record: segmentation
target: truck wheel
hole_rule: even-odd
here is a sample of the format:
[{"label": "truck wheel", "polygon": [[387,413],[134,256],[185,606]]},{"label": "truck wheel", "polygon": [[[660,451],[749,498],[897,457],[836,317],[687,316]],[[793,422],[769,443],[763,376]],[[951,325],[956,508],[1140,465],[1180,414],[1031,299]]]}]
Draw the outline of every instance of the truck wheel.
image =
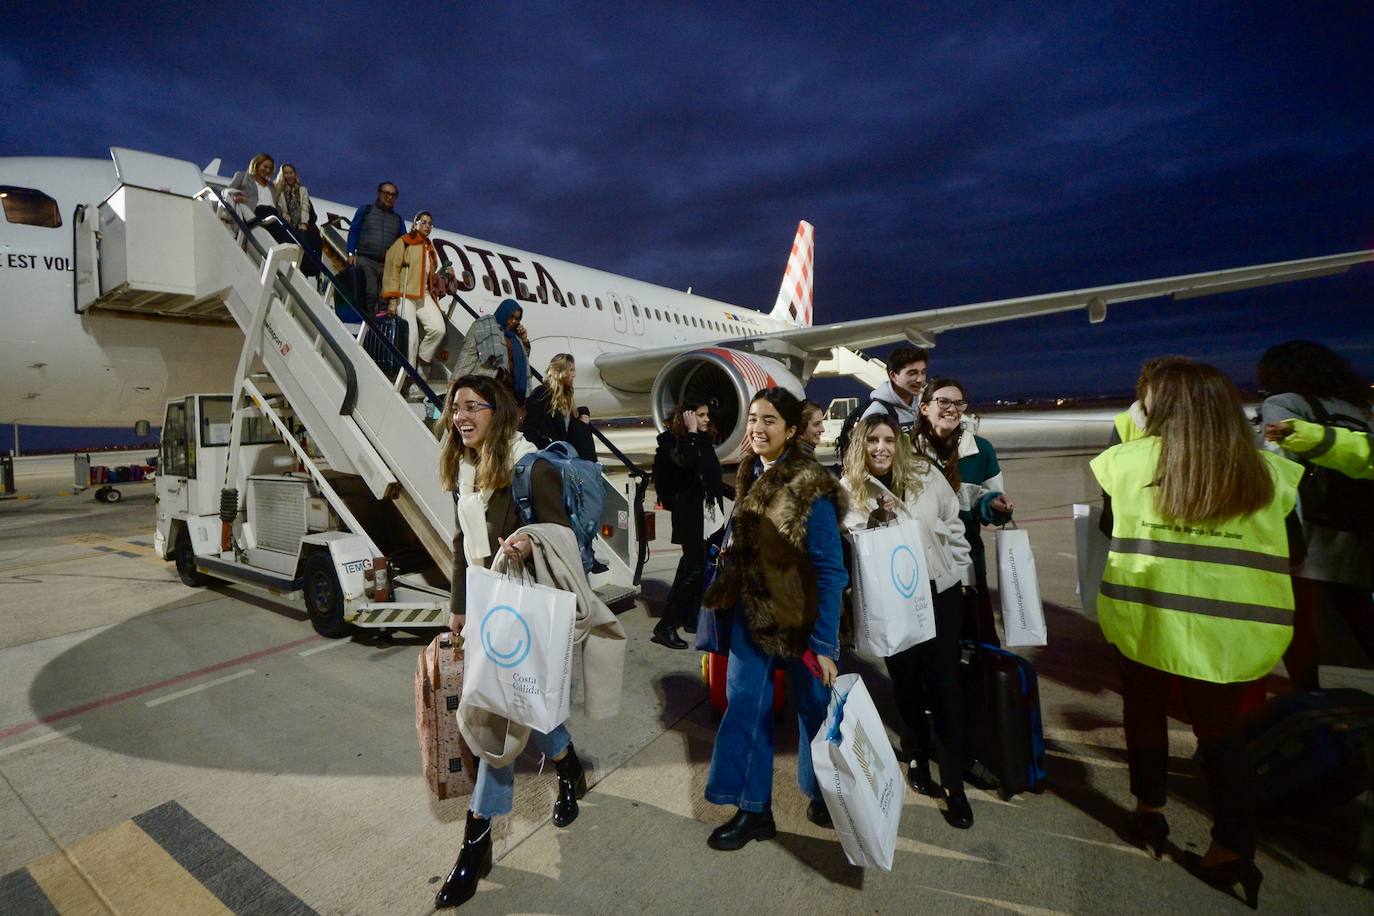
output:
[{"label": "truck wheel", "polygon": [[180,527],[173,547],[174,561],[179,577],[184,584],[191,587],[203,587],[211,583],[214,579],[198,571],[195,564],[195,556],[188,528]]},{"label": "truck wheel", "polygon": [[302,566],[302,586],[308,616],[315,631],[326,638],[337,638],[347,635],[351,628],[344,619],[343,594],[337,578],[332,559],[328,552],[316,552],[307,557]]},{"label": "truck wheel", "polygon": [[122,494],[120,490],[113,488],[108,488],[105,497],[105,502],[110,503],[119,503],[122,499]]}]

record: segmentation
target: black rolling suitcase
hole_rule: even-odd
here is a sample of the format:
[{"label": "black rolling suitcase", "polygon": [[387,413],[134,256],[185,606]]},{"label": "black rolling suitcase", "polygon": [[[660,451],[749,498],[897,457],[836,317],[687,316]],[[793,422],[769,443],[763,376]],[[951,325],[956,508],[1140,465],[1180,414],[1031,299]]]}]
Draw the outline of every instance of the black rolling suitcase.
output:
[{"label": "black rolling suitcase", "polygon": [[965,726],[966,767],[974,784],[986,783],[991,776],[1003,800],[1023,791],[1042,792],[1046,777],[1037,675],[1030,662],[1011,652],[986,644],[964,643],[960,669]]},{"label": "black rolling suitcase", "polygon": [[1342,805],[1370,788],[1371,778],[1369,754],[1374,736],[1374,695],[1357,689],[1341,688],[1276,697],[1247,719],[1245,730],[1247,751],[1256,774],[1257,805],[1261,811],[1284,812],[1321,810]]},{"label": "black rolling suitcase", "polygon": [[[364,348],[386,375],[394,377],[399,370],[408,345],[408,324],[398,317],[383,313],[373,319],[372,326],[364,336]],[[394,350],[383,342],[382,337],[394,344]]]}]

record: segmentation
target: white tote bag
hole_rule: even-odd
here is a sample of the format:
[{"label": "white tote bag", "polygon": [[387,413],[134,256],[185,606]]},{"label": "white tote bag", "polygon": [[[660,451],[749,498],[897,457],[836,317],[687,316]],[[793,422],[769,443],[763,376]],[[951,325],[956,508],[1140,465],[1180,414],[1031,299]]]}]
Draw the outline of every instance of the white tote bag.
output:
[{"label": "white tote bag", "polygon": [[569,718],[571,675],[577,597],[570,593],[471,565],[466,571],[466,620],[462,633],[466,648],[462,703],[485,709],[541,732],[548,733]]},{"label": "white tote bag", "polygon": [[922,525],[917,520],[905,520],[888,526],[851,531],[854,564],[853,587],[856,648],[861,652],[885,658],[935,637],[935,621],[928,566],[924,553]]},{"label": "white tote bag", "polygon": [[1047,644],[1047,629],[1039,589],[1035,563],[1027,532],[1018,528],[1001,528],[997,530],[996,541],[998,560],[998,589],[1001,601],[1005,644],[1010,647],[1043,646]]},{"label": "white tote bag", "polygon": [[1109,552],[1109,540],[1100,530],[1102,508],[1083,504],[1074,504],[1073,509],[1076,543],[1078,591],[1083,614],[1093,620],[1097,619],[1096,603]]},{"label": "white tote bag", "polygon": [[861,678],[855,673],[836,678],[825,723],[810,744],[812,762],[823,796],[849,863],[861,867],[875,866],[891,871],[906,785],[882,721]]}]

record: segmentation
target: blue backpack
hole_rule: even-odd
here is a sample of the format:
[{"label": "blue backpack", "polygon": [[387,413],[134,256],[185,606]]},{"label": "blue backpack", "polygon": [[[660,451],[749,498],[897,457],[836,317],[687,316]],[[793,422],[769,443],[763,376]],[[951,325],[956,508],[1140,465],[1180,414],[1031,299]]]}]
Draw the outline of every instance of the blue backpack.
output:
[{"label": "blue backpack", "polygon": [[541,459],[549,462],[559,471],[563,484],[563,505],[569,516],[581,555],[584,572],[591,571],[594,560],[593,546],[600,530],[605,504],[601,467],[597,463],[579,458],[573,446],[566,442],[553,442],[546,448],[520,458],[514,469],[512,493],[524,525],[533,523],[531,469],[535,461]]}]

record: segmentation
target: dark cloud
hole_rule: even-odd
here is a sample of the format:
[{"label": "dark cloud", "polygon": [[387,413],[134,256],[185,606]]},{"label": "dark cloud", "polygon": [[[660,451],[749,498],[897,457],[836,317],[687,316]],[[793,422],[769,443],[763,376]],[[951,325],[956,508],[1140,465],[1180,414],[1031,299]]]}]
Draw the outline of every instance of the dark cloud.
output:
[{"label": "dark cloud", "polygon": [[[1374,15],[1364,3],[1268,6],[947,3],[801,6],[794,4],[410,4],[395,8],[342,1],[293,17],[274,7],[95,5],[28,10],[0,52],[0,87],[24,115],[0,122],[0,154],[100,156],[120,144],[237,168],[262,148],[297,163],[315,193],[343,201],[366,200],[383,176],[401,185],[401,209],[433,208],[441,226],[755,308],[771,306],[798,218],[817,225],[817,315],[823,319],[864,316],[1371,247]],[[1266,344],[1292,335],[1325,339],[1374,375],[1373,267],[1347,277],[1200,300],[1123,305],[1096,328],[1076,314],[947,334],[937,358],[986,395],[1127,390],[1140,360],[1163,349],[1206,355],[1243,382]]]}]

